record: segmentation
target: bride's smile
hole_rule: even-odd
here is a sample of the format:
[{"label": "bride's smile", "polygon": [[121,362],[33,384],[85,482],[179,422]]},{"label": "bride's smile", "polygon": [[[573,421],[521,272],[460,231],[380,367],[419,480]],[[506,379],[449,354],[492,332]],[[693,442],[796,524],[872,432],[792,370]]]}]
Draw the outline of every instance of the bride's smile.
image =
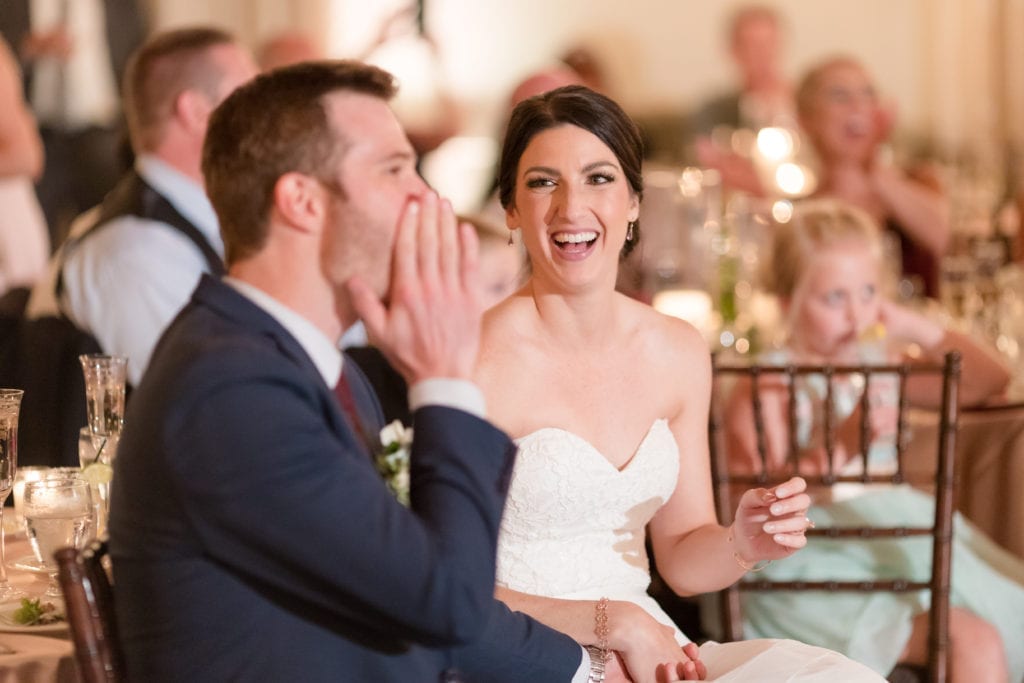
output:
[{"label": "bride's smile", "polygon": [[638,214],[639,204],[613,151],[593,133],[573,125],[565,124],[540,132],[529,142],[519,162],[514,202],[507,212],[507,223],[510,229],[522,228],[522,236],[536,273],[571,279],[575,282],[614,278],[618,265],[619,254],[626,239],[627,226]]}]

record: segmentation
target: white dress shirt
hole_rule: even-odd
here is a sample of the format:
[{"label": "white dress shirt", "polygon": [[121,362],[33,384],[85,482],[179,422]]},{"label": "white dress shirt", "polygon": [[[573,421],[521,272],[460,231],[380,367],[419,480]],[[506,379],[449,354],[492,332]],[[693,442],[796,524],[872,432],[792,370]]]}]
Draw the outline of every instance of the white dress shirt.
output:
[{"label": "white dress shirt", "polygon": [[105,11],[103,0],[30,0],[30,25],[33,32],[49,31],[63,23],[73,43],[69,59],[63,63],[52,57],[40,58],[35,65],[31,84],[30,101],[40,123],[70,130],[93,126],[108,127],[114,123],[118,114],[119,99],[108,47]]},{"label": "white dress shirt", "polygon": [[[262,290],[246,282],[227,276],[224,281],[267,313],[292,335],[314,363],[327,386],[333,388],[340,379],[344,360],[339,347],[339,340],[331,340],[309,320]],[[484,397],[479,388],[471,381],[449,378],[431,378],[417,382],[409,388],[409,404],[411,411],[427,405],[435,405],[455,408],[483,418],[486,413]]]},{"label": "white dress shirt", "polygon": [[[76,325],[92,334],[106,353],[129,356],[128,379],[134,386],[139,383],[156,342],[168,324],[189,299],[202,273],[208,272],[207,260],[193,242],[178,230],[164,223],[134,216],[122,216],[114,220],[78,245],[67,258],[64,267],[63,310]],[[224,250],[215,213],[201,186],[153,155],[141,155],[136,162],[136,169],[141,177],[199,230],[217,253],[223,257]],[[87,228],[91,221],[81,218],[72,229],[73,236]]]}]

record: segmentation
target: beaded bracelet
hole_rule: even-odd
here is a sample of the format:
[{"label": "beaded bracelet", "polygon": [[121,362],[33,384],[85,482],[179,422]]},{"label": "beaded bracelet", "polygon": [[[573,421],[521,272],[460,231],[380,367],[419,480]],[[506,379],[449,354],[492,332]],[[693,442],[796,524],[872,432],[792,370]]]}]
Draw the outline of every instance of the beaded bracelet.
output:
[{"label": "beaded bracelet", "polygon": [[596,647],[604,653],[605,660],[609,659],[609,646],[608,638],[610,634],[608,614],[607,609],[609,601],[607,597],[601,597],[596,604],[595,609],[595,623],[594,632],[598,639]]},{"label": "beaded bracelet", "polygon": [[[754,573],[762,571],[772,564],[772,560],[763,560],[751,563],[742,558],[738,551],[734,550],[733,557],[736,562],[744,571]],[[730,545],[734,545],[734,529],[731,524],[728,531],[727,541]]]}]

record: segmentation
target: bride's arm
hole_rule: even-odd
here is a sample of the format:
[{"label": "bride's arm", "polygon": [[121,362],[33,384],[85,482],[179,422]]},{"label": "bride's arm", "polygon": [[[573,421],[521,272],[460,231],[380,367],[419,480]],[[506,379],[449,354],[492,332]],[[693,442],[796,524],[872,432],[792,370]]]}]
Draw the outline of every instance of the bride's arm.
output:
[{"label": "bride's arm", "polygon": [[676,370],[670,386],[684,389],[685,393],[671,427],[679,448],[680,467],[675,493],[650,522],[649,531],[659,573],[672,589],[682,596],[719,590],[738,580],[746,571],[741,562],[749,566],[760,560],[783,557],[806,543],[801,532],[806,526],[805,512],[809,503],[802,480],[792,480],[772,490],[754,489],[746,492],[740,502],[734,526],[738,531],[719,525],[715,511],[710,471],[707,425],[712,380],[709,355],[704,341],[692,327],[675,325],[673,342],[667,346],[674,350],[669,364],[659,363],[660,373],[666,365]]},{"label": "bride's arm", "polygon": [[[658,622],[640,607],[631,602],[609,600],[604,610],[607,616],[607,648],[620,652],[633,680],[637,682],[655,681],[655,673],[658,665],[690,661],[675,641],[673,629]],[[599,600],[571,600],[538,596],[496,587],[496,597],[514,610],[525,613],[544,624],[566,634],[584,646],[600,644],[596,629]]]}]

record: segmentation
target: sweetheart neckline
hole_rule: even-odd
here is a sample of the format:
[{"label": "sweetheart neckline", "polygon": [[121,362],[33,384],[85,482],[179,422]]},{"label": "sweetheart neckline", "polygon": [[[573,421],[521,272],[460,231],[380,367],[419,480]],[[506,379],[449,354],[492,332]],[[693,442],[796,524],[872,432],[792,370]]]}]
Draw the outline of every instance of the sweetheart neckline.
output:
[{"label": "sweetheart neckline", "polygon": [[595,446],[585,438],[574,432],[564,428],[554,426],[542,427],[515,439],[515,443],[520,446],[526,441],[546,432],[559,432],[583,444],[611,469],[620,474],[624,474],[636,460],[658,425],[664,423],[667,429],[668,420],[664,418],[656,418],[646,432],[627,460],[621,467],[617,467]]}]

